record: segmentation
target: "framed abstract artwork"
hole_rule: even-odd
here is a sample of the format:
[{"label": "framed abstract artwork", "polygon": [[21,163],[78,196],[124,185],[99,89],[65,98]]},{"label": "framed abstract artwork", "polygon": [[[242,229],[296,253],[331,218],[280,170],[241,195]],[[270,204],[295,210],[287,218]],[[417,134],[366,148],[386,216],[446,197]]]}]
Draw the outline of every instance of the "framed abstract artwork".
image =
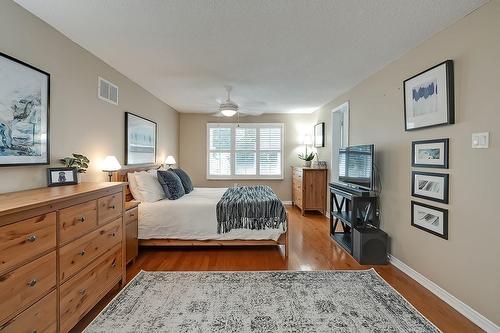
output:
[{"label": "framed abstract artwork", "polygon": [[156,161],[157,139],[157,125],[155,122],[129,112],[125,112],[125,165],[154,164]]},{"label": "framed abstract artwork", "polygon": [[403,85],[404,97],[405,130],[408,131],[436,126],[454,124],[454,83],[453,60],[446,60],[446,61],[414,76],[404,81]]},{"label": "framed abstract artwork", "polygon": [[415,141],[412,142],[412,167],[437,168],[441,168],[448,169],[449,161],[448,163],[449,155],[449,139],[444,139],[427,140]]},{"label": "framed abstract artwork", "polygon": [[411,200],[411,225],[415,227],[430,233],[444,239],[448,239],[448,210],[412,201]]},{"label": "framed abstract artwork", "polygon": [[448,204],[449,190],[449,175],[447,174],[412,171],[412,196],[434,201],[443,203]]},{"label": "framed abstract artwork", "polygon": [[325,124],[326,123],[322,122],[317,124],[314,126],[314,147],[318,148],[323,147],[325,147]]},{"label": "framed abstract artwork", "polygon": [[0,166],[11,166],[45,164],[49,164],[50,159],[49,152],[49,111],[50,89],[50,74],[7,55],[0,53]]}]

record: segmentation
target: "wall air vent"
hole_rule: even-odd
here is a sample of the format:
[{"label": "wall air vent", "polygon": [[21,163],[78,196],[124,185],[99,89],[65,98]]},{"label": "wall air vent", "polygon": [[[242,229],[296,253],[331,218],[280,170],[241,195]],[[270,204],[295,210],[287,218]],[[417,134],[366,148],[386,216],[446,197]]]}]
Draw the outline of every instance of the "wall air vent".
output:
[{"label": "wall air vent", "polygon": [[98,97],[103,100],[118,106],[118,92],[119,88],[117,86],[110,82],[100,77],[98,77]]}]

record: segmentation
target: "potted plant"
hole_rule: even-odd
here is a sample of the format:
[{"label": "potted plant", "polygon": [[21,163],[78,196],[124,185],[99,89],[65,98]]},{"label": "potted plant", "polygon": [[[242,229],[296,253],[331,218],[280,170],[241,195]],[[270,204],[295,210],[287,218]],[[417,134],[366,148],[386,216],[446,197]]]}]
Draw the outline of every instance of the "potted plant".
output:
[{"label": "potted plant", "polygon": [[306,151],[303,155],[302,153],[298,154],[298,158],[304,161],[304,165],[305,167],[309,167],[311,166],[311,162],[314,158],[315,157],[315,153],[313,152],[307,153],[307,149]]},{"label": "potted plant", "polygon": [[60,159],[60,162],[67,167],[71,168],[75,168],[77,170],[78,178],[78,182],[80,182],[80,176],[82,173],[86,173],[90,161],[86,156],[79,154],[74,153],[73,152],[72,157],[66,157],[62,159]]}]

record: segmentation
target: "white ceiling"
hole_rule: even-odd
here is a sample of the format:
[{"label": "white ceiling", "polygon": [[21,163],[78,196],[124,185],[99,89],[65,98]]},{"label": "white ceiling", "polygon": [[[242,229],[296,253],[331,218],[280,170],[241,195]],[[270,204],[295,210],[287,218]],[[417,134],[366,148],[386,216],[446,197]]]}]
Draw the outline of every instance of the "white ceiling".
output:
[{"label": "white ceiling", "polygon": [[180,112],[216,112],[217,100],[225,97],[224,85],[233,85],[232,97],[244,110],[257,113],[310,112],[333,99],[435,33],[484,4],[487,0],[270,0],[105,0],[14,0]]}]

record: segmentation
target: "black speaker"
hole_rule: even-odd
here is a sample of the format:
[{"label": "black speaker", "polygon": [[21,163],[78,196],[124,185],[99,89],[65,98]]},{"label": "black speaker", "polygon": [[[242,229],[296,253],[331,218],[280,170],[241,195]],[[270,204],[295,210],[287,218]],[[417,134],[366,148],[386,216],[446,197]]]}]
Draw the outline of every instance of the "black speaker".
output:
[{"label": "black speaker", "polygon": [[387,241],[388,237],[386,233],[378,228],[366,227],[358,227],[353,229],[353,257],[361,264],[369,264],[378,265],[387,263]]}]

